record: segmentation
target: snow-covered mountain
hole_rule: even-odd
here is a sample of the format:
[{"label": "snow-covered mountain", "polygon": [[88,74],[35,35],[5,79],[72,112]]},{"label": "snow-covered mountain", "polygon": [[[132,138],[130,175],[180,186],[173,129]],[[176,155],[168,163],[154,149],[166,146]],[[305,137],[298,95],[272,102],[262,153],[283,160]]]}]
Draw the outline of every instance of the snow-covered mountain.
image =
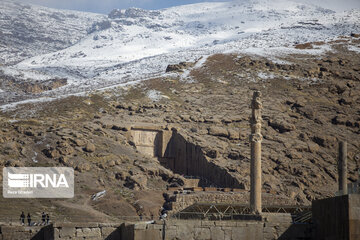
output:
[{"label": "snow-covered mountain", "polygon": [[[37,96],[49,96],[82,92],[107,87],[157,76],[164,74],[167,65],[184,61],[194,61],[204,56],[219,52],[252,52],[265,54],[270,51],[296,51],[293,47],[296,43],[333,39],[343,35],[348,35],[352,32],[360,32],[360,10],[337,13],[330,10],[311,5],[284,0],[237,0],[230,2],[194,4],[154,11],[149,11],[140,9],[114,10],[107,16],[56,10],[32,6],[22,7],[22,17],[10,13],[15,11],[16,4],[1,4],[0,10],[15,18],[19,25],[23,25],[35,16],[41,16],[45,14],[41,27],[35,27],[37,23],[25,28],[39,36],[57,36],[57,40],[50,40],[48,44],[45,38],[35,38],[34,42],[22,47],[27,55],[37,55],[10,67],[2,68],[6,75],[15,75],[25,81],[50,79],[55,77],[68,79],[67,85],[52,91],[45,92]],[[7,34],[8,43],[11,47],[2,47],[3,52],[15,48],[20,53],[22,48],[16,45],[17,38]],[[0,29],[12,29],[8,20],[0,22]],[[68,46],[70,47],[55,52],[51,51]],[[38,55],[40,51],[48,51],[48,54]],[[11,58],[11,54],[7,52],[4,56]],[[53,28],[45,27],[48,25],[58,26]]]},{"label": "snow-covered mountain", "polygon": [[93,22],[100,21],[104,16],[99,14],[87,13],[72,11],[59,10],[31,5],[18,3],[8,0],[1,0],[0,5],[0,64],[8,64],[38,55],[63,49],[72,45],[87,35],[87,30],[91,27]]}]

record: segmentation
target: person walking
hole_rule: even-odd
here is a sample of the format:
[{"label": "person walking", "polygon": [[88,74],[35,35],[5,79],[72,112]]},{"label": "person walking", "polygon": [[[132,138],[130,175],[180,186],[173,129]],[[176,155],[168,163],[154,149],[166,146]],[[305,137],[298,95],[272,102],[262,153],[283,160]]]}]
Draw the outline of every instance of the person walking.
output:
[{"label": "person walking", "polygon": [[48,226],[50,219],[49,214],[46,214],[46,223]]},{"label": "person walking", "polygon": [[21,225],[25,225],[25,215],[23,211],[22,212],[20,216]]},{"label": "person walking", "polygon": [[45,225],[46,214],[43,212],[42,213],[42,225]]},{"label": "person walking", "polygon": [[31,226],[31,217],[29,212],[27,216],[28,226]]}]

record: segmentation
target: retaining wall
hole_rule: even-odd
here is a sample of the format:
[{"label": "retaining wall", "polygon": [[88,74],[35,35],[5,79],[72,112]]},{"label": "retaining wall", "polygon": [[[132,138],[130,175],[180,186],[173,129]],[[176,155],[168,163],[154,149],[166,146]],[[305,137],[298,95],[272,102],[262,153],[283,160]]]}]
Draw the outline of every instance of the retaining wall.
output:
[{"label": "retaining wall", "polygon": [[158,221],[153,224],[146,224],[145,222],[133,223],[109,223],[105,224],[99,223],[66,223],[50,225],[42,228],[36,227],[4,226],[0,226],[0,240],[17,239],[56,240],[83,239],[81,240],[94,239],[121,240],[207,240],[244,240],[251,239],[255,240],[260,239],[268,240],[273,239],[311,239],[311,225],[292,225],[290,214],[263,214],[258,220],[224,221],[177,220]]}]

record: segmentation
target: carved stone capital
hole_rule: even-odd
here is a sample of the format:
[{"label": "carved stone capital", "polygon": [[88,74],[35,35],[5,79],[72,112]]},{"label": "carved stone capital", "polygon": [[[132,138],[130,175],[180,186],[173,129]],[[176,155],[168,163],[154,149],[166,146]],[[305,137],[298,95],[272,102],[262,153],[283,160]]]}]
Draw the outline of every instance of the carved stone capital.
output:
[{"label": "carved stone capital", "polygon": [[252,133],[261,133],[261,122],[259,122],[255,123],[257,122],[251,124],[251,129]]},{"label": "carved stone capital", "polygon": [[253,95],[253,97],[252,104],[251,104],[253,109],[262,109],[261,96],[261,92],[259,91],[255,91]]},{"label": "carved stone capital", "polygon": [[263,138],[263,136],[259,133],[253,133],[255,134],[251,134],[250,137],[250,142],[262,142]]}]

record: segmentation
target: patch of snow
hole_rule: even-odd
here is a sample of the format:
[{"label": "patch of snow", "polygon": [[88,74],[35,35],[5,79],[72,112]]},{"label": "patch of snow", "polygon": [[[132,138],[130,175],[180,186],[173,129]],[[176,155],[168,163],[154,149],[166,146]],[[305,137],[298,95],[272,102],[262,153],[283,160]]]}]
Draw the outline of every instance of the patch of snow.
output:
[{"label": "patch of snow", "polygon": [[275,77],[276,76],[272,73],[268,73],[260,72],[258,73],[258,77],[265,80],[270,79],[274,79]]},{"label": "patch of snow", "polygon": [[35,164],[36,163],[38,162],[37,157],[38,153],[34,151],[33,150],[34,153],[34,157],[33,155],[32,160]]},{"label": "patch of snow", "polygon": [[59,98],[42,97],[43,98],[29,99],[25,100],[11,103],[3,105],[0,106],[0,110],[4,112],[15,108],[19,105],[21,105],[30,103],[34,103],[45,102],[52,101],[57,99]]},{"label": "patch of snow", "polygon": [[2,71],[4,75],[6,75],[14,77],[18,80],[22,80],[35,79],[41,81],[49,80],[50,79],[54,77],[49,74],[50,73],[43,72],[36,70],[27,70],[20,69],[13,67],[0,67],[0,71]]},{"label": "patch of snow", "polygon": [[323,44],[325,45],[317,46],[312,49],[298,49],[291,47],[284,47],[262,48],[250,48],[239,51],[241,53],[262,56],[279,63],[286,63],[286,61],[281,60],[273,56],[284,56],[292,54],[301,54],[318,55],[322,55],[326,53],[327,52],[331,51],[331,46],[327,44]]},{"label": "patch of snow", "polygon": [[196,63],[193,68],[195,69],[200,68],[202,67],[207,60],[209,56],[202,56]]},{"label": "patch of snow", "polygon": [[167,98],[168,100],[169,97],[165,95],[163,95],[160,91],[154,90],[149,90],[146,95],[147,95],[147,97],[151,100],[155,102],[159,101],[164,98]]},{"label": "patch of snow", "polygon": [[348,47],[349,52],[350,51],[354,51],[355,52],[360,53],[360,46],[357,46],[351,45],[349,46]]}]

